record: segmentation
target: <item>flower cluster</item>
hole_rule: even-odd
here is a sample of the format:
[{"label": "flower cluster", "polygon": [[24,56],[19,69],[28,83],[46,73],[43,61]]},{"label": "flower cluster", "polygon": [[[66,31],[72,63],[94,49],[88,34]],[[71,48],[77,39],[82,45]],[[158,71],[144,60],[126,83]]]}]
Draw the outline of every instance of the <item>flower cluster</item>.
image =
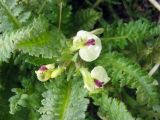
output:
[{"label": "flower cluster", "polygon": [[[81,59],[87,62],[90,62],[96,60],[99,56],[101,52],[102,48],[101,42],[100,38],[95,35],[94,32],[96,32],[96,30],[93,32],[89,32],[82,30],[80,30],[74,38],[73,36],[73,44],[71,48],[70,49],[72,53],[76,52],[77,50],[79,53],[79,55]],[[98,90],[104,87],[105,84],[109,82],[110,78],[108,76],[106,71],[102,66],[98,66],[94,67],[92,71],[90,72],[89,73],[88,69],[82,66],[80,66],[79,69],[83,77],[84,85],[84,86],[89,92],[94,93]],[[36,70],[37,78],[41,81],[46,81],[50,79],[51,78],[55,78],[60,75],[63,72],[64,68],[62,67],[55,68],[54,64],[50,64],[46,65],[42,65],[37,72]]]}]

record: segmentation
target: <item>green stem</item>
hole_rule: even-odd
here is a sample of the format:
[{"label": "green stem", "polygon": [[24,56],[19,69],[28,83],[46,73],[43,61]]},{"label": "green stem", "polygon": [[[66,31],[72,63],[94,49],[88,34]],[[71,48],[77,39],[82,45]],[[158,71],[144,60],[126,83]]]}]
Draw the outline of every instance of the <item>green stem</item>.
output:
[{"label": "green stem", "polygon": [[38,12],[38,14],[40,14],[44,8],[45,4],[46,6],[47,0],[44,0],[44,1]]},{"label": "green stem", "polygon": [[86,3],[90,6],[94,5],[88,0],[85,0]]},{"label": "green stem", "polygon": [[93,6],[93,8],[95,8],[104,0],[97,0]]},{"label": "green stem", "polygon": [[127,34],[126,36],[122,36],[112,37],[105,38],[108,40],[112,40],[119,39],[124,39],[128,38]]},{"label": "green stem", "polygon": [[110,3],[108,3],[108,7],[110,11],[113,16],[114,19],[119,19],[119,18],[114,9],[113,8],[112,4]]},{"label": "green stem", "polygon": [[58,29],[60,32],[61,26],[62,16],[62,12],[63,4],[61,0],[60,5],[60,9],[59,22]]},{"label": "green stem", "polygon": [[125,0],[122,0],[123,4],[127,14],[128,14],[128,16],[132,21],[133,19],[130,15],[132,14],[129,7],[128,6]]}]

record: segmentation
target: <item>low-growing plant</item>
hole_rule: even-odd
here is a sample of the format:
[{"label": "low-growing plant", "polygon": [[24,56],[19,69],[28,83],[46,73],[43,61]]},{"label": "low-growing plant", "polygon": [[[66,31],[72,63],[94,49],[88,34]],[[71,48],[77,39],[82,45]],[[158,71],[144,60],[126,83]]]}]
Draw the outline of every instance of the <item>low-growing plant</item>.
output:
[{"label": "low-growing plant", "polygon": [[149,1],[133,0],[83,0],[85,1],[62,0],[0,0],[0,94],[0,120],[160,120],[160,93],[159,79],[160,74],[158,68],[160,64],[160,37],[159,12]]}]

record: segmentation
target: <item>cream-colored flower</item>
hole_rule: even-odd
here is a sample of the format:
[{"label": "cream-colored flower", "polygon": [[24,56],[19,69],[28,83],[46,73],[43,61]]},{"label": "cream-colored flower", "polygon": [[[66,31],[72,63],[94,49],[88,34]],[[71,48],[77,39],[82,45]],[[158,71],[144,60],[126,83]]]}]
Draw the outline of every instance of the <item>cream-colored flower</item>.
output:
[{"label": "cream-colored flower", "polygon": [[91,74],[86,68],[80,68],[80,71],[83,77],[84,83],[85,88],[87,88],[89,92],[90,91],[92,93],[93,93],[99,88],[103,88],[104,85],[109,82],[110,78],[109,78],[105,69],[101,66],[98,66],[94,67],[92,71],[91,70]]},{"label": "cream-colored flower", "polygon": [[100,54],[102,47],[100,38],[99,38],[95,35],[93,33],[82,30],[80,30],[74,38],[73,41],[73,48],[74,50],[78,50],[79,48],[79,54],[82,60],[83,59],[85,61],[90,62],[98,58]]},{"label": "cream-colored flower", "polygon": [[91,77],[94,78],[95,82],[97,87],[100,87],[109,82],[110,78],[109,78],[105,69],[101,66],[98,66],[94,67],[94,68],[91,72]]}]

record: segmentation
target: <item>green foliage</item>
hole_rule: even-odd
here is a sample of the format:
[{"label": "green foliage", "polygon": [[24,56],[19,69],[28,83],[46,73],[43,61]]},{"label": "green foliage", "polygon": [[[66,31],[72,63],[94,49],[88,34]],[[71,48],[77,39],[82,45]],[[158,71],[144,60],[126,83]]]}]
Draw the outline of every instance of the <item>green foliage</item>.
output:
[{"label": "green foliage", "polygon": [[45,98],[42,101],[43,108],[42,106],[39,110],[39,111],[41,115],[41,119],[39,120],[83,120],[85,117],[85,112],[87,108],[87,105],[89,101],[85,98],[87,94],[86,90],[83,88],[83,84],[79,77],[75,77],[71,79],[67,82],[64,78],[65,77],[61,77],[54,80],[52,80],[47,83],[46,84],[47,91],[46,91],[41,95]]},{"label": "green foliage", "polygon": [[105,27],[104,37],[103,39],[106,46],[116,47],[123,48],[129,44],[130,43],[139,43],[145,40],[148,40],[153,38],[159,35],[160,31],[160,27],[158,24],[158,26],[154,23],[152,23],[149,21],[145,19],[141,19],[136,21],[130,21],[129,23],[125,23],[121,21],[117,22],[119,23],[111,24],[112,25],[104,23],[104,27]]},{"label": "green foliage", "polygon": [[1,17],[0,18],[0,32],[4,33],[3,32],[11,31],[11,30],[20,28],[29,18],[30,16],[30,12],[25,11],[25,9],[23,5],[18,4],[16,0],[0,0],[0,16],[3,16]]},{"label": "green foliage", "polygon": [[0,49],[1,47],[0,51],[1,55],[0,53],[0,61],[7,61],[8,58],[10,58],[12,51],[13,53],[16,48],[17,50],[16,45],[17,44],[23,40],[30,40],[35,38],[39,35],[45,31],[46,31],[47,27],[47,23],[44,19],[38,18],[37,19],[33,19],[35,20],[29,25],[21,28],[16,31],[14,31],[10,33],[2,34],[4,35],[0,37]]},{"label": "green foliage", "polygon": [[8,114],[7,113],[9,109],[8,105],[6,101],[6,99],[2,98],[0,98],[1,103],[0,106],[1,110],[0,111],[0,120],[2,120],[2,118],[6,117],[6,119],[9,119],[9,116],[7,116]]},{"label": "green foliage", "polygon": [[12,89],[12,92],[14,92],[18,95],[11,97],[9,101],[11,102],[10,107],[10,113],[13,114],[17,111],[19,111],[20,107],[21,106],[25,107],[26,105],[25,100],[27,99],[28,95],[27,94],[23,94],[24,91],[20,89]]},{"label": "green foliage", "polygon": [[[66,4],[69,2],[66,0],[62,0],[64,1],[58,0],[41,0],[35,1],[37,0],[32,0],[30,1],[23,1],[24,3],[28,5],[29,9],[33,9],[34,13],[35,11],[36,16],[40,16],[38,15],[41,14],[45,16],[45,17],[49,22],[50,23],[60,29],[65,33],[63,34],[68,34],[70,35],[68,31],[68,30],[71,26],[72,20],[71,22],[72,9],[71,5]],[[61,11],[60,13],[60,9],[61,7]],[[61,21],[60,19],[61,16]]]},{"label": "green foliage", "polygon": [[29,109],[31,111],[28,111],[28,115],[27,117],[37,118],[35,120],[39,117],[39,115],[37,111],[40,106],[40,102],[42,90],[44,90],[44,87],[38,83],[36,84],[34,84],[35,82],[24,79],[22,82],[22,86],[23,84],[24,88],[13,88],[12,91],[17,95],[12,96],[9,100],[10,104],[10,113],[13,114],[22,110],[22,107],[25,107]]},{"label": "green foliage", "polygon": [[96,97],[94,96],[93,98],[95,102],[96,105],[100,106],[99,110],[99,114],[100,118],[105,119],[103,120],[107,119],[106,120],[108,119],[111,120],[134,120],[136,119],[132,117],[132,116],[128,111],[125,105],[121,102],[113,98],[109,98],[107,95],[103,94],[104,95]]},{"label": "green foliage", "polygon": [[[160,74],[157,68],[150,77],[147,72],[154,69],[154,64],[158,65],[160,56],[159,51],[160,46],[159,37],[160,30],[159,19],[159,13],[148,1],[134,0],[57,0],[0,0],[0,120],[89,120],[160,120],[160,98],[159,79]],[[102,51],[97,60],[91,63],[83,61],[78,53],[79,49],[76,51],[72,51],[74,37],[79,30],[83,30],[94,33],[96,28],[104,28],[104,33],[100,35],[96,34],[102,41]],[[97,92],[91,94],[87,92],[88,82],[84,83],[82,75],[80,75],[80,68],[86,68],[87,72],[87,76],[90,76],[90,70],[99,65],[105,68],[111,80],[99,88],[96,82],[101,80],[93,78],[93,74],[89,77]],[[58,75],[60,76],[41,83],[37,78],[46,73],[50,78]],[[56,68],[49,68],[49,65],[45,68],[47,64],[54,64]],[[89,44],[76,45],[82,49]],[[101,76],[101,71],[96,74]]]},{"label": "green foliage", "polygon": [[98,12],[93,9],[85,9],[80,11],[79,10],[76,14],[75,19],[76,24],[75,22],[75,26],[76,25],[78,29],[90,30],[93,29],[94,26],[96,22],[100,19],[101,15],[102,14]]},{"label": "green foliage", "polygon": [[51,58],[55,56],[56,56],[58,51],[55,51],[55,49],[58,49],[60,45],[60,41],[64,40],[64,39],[63,35],[59,32],[57,31],[59,30],[54,29],[54,30],[50,32],[46,32],[42,33],[38,36],[32,37],[34,38],[27,39],[23,38],[25,39],[20,41],[16,44],[16,48],[20,50],[22,50],[23,53],[28,53],[33,56],[33,55],[38,57],[38,56],[42,55],[43,58]]},{"label": "green foliage", "polygon": [[15,59],[14,63],[17,64],[23,62],[21,61],[37,66],[39,66],[43,64],[50,64],[54,62],[55,60],[56,62],[55,58],[50,59],[48,58],[44,58],[40,57],[30,56],[27,54],[19,54]]},{"label": "green foliage", "polygon": [[[54,0],[49,0],[51,1],[47,0],[49,1],[45,3],[46,4],[44,5],[49,7],[44,7],[42,11],[43,13],[43,14],[47,15],[48,20],[53,24],[58,27],[60,20],[59,22],[60,16],[61,14],[61,20],[62,20],[61,22],[62,26],[60,26],[65,28],[65,24],[66,25],[71,23],[67,23],[70,21],[71,13],[72,15],[71,10],[72,10],[71,6],[67,5],[67,1],[65,0],[63,2],[59,0],[60,1],[56,0],[58,1]],[[62,3],[62,10],[61,10],[62,12],[60,13],[60,7]],[[43,4],[45,2],[42,0]]]},{"label": "green foliage", "polygon": [[106,2],[114,4],[119,4],[121,3],[117,0],[104,0],[104,2]]},{"label": "green foliage", "polygon": [[111,75],[113,84],[117,84],[119,80],[121,87],[128,85],[126,86],[128,86],[132,88],[136,88],[137,89],[136,93],[137,95],[137,99],[141,104],[145,104],[147,103],[154,106],[154,105],[159,104],[159,99],[158,92],[155,85],[153,85],[153,78],[149,77],[139,66],[125,58],[118,54],[114,53],[108,53],[104,55],[101,60],[98,61],[98,64],[103,65],[107,68],[106,69],[109,73]]}]

